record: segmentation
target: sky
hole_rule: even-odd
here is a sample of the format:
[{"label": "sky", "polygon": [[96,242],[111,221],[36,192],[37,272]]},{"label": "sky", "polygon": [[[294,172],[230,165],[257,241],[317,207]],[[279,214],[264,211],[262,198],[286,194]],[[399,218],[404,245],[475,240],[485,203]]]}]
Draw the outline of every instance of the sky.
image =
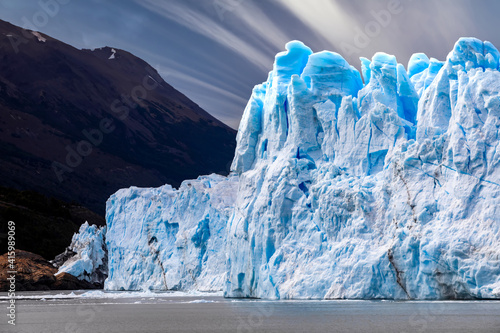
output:
[{"label": "sky", "polygon": [[285,49],[287,41],[300,40],[316,52],[324,50],[338,52],[351,64],[359,69],[359,57],[371,58],[375,52],[381,51],[392,54],[405,66],[413,53],[424,52],[430,57],[444,60],[459,37],[476,37],[500,47],[500,24],[497,16],[500,11],[500,1],[496,0],[83,0],[0,0],[0,19],[33,30],[37,30],[79,48],[96,48],[108,46],[126,50],[143,59],[156,68],[165,80],[217,118],[236,129],[254,85],[264,82],[272,67],[275,54]]}]

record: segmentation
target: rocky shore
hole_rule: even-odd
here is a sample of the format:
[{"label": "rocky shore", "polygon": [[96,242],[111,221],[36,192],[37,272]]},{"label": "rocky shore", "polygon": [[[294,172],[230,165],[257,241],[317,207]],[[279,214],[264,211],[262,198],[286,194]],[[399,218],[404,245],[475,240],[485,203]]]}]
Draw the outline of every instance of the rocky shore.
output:
[{"label": "rocky shore", "polygon": [[[97,289],[102,288],[102,286],[79,280],[71,274],[63,273],[55,275],[58,270],[48,261],[41,256],[30,252],[19,250],[15,250],[15,265],[15,279],[16,291],[53,290]],[[8,291],[10,286],[9,280],[7,280],[11,275],[7,272],[11,271],[9,264],[7,253],[0,256],[0,291]]]}]

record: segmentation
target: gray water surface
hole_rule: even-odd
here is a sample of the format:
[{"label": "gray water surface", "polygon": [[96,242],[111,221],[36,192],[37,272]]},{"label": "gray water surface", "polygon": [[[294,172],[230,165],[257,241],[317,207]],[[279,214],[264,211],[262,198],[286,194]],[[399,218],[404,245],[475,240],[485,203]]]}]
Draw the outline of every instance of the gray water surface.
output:
[{"label": "gray water surface", "polygon": [[[404,302],[394,301],[273,301],[225,299],[219,296],[180,296],[170,297],[164,294],[160,297],[149,296],[128,298],[48,298],[58,292],[37,293],[32,299],[16,300],[16,326],[8,325],[7,308],[8,300],[0,298],[0,306],[3,310],[0,325],[0,332],[52,333],[67,332],[78,333],[95,332],[145,332],[149,333],[162,332],[341,332],[500,332],[500,301],[420,302],[408,301]],[[18,293],[26,298],[34,293]],[[3,292],[0,296],[7,296]]]}]

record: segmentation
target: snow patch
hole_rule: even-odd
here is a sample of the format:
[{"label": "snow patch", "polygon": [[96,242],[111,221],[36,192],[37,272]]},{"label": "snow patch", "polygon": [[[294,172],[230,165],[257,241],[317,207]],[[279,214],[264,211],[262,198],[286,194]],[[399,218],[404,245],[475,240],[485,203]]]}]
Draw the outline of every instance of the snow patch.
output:
[{"label": "snow patch", "polygon": [[46,42],[46,38],[43,37],[40,33],[35,31],[31,31],[32,34],[36,37],[37,37],[38,41],[40,42],[44,42],[44,43]]},{"label": "snow patch", "polygon": [[110,56],[108,59],[109,60],[115,59],[116,50],[115,49],[111,49],[112,54]]}]

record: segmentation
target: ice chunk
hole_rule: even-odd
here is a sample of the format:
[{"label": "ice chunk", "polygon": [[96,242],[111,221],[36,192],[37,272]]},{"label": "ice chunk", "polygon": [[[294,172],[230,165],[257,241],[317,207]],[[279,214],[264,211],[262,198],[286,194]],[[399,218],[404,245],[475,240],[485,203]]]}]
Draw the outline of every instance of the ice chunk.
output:
[{"label": "ice chunk", "polygon": [[371,61],[366,58],[362,57],[360,59],[361,63],[361,67],[364,81],[365,85],[369,83],[371,75],[370,69],[370,65]]},{"label": "ice chunk", "polygon": [[286,84],[288,83],[292,75],[300,75],[307,63],[309,57],[312,53],[311,49],[299,41],[292,41],[286,44],[287,50],[276,55],[273,72],[273,78],[277,84],[282,82]]},{"label": "ice chunk", "polygon": [[422,53],[417,53],[412,55],[409,61],[408,66],[408,75],[411,79],[414,75],[421,73],[422,72],[429,67],[429,63],[430,63],[429,59],[426,54]]},{"label": "ice chunk", "polygon": [[323,51],[311,55],[301,75],[306,84],[308,89],[323,94],[329,94],[336,93],[356,96],[358,91],[362,88],[361,78],[359,72],[348,64],[346,60],[340,55],[333,52]]},{"label": "ice chunk", "polygon": [[414,74],[411,78],[414,88],[417,92],[419,97],[423,94],[424,90],[430,86],[440,70],[444,66],[444,62],[431,58],[427,67],[421,72]]},{"label": "ice chunk", "polygon": [[59,269],[56,275],[66,272],[82,280],[97,284],[102,285],[107,276],[108,269],[107,250],[105,243],[105,239],[106,227],[98,227],[95,225],[89,225],[86,221],[80,228],[78,233],[73,236],[71,244],[68,249],[75,254],[67,260],[64,263]]}]

